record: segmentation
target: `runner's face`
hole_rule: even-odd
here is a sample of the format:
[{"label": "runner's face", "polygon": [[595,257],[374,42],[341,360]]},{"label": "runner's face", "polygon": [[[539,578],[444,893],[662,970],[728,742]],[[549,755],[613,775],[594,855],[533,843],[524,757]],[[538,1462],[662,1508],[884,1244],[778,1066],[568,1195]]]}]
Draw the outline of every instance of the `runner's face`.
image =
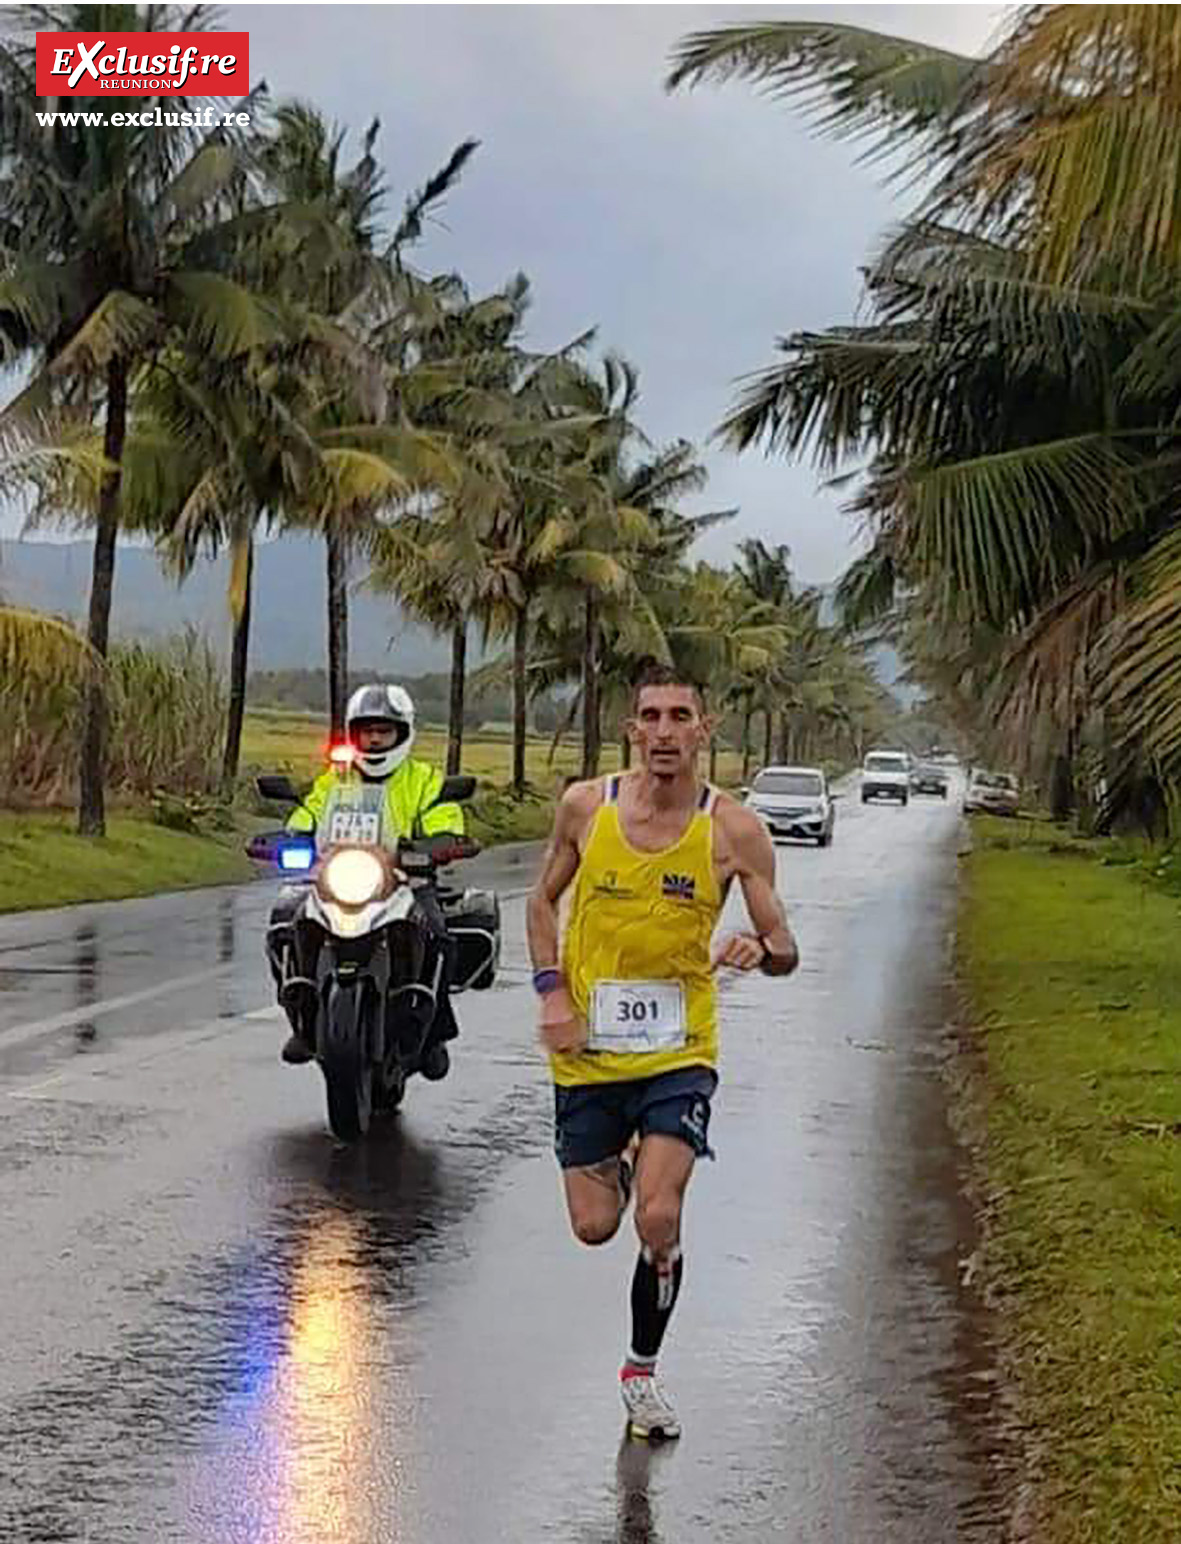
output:
[{"label": "runner's face", "polygon": [[702,713],[696,692],[691,687],[670,685],[645,687],[641,691],[636,711],[630,722],[630,736],[644,770],[660,779],[671,779],[695,770],[698,754],[709,739],[710,722]]}]

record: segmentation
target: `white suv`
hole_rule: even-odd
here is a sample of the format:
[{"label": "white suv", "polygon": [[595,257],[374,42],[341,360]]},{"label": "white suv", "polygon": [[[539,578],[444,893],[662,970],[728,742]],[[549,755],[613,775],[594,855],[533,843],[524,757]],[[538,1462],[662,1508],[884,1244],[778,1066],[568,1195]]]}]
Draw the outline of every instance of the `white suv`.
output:
[{"label": "white suv", "polygon": [[774,837],[779,836],[815,841],[822,848],[832,843],[835,816],[834,799],[839,796],[829,790],[823,769],[811,767],[772,766],[763,769],[756,776],[746,798],[746,804],[760,816]]},{"label": "white suv", "polygon": [[908,804],[910,787],[911,759],[907,752],[889,751],[871,751],[865,757],[862,770],[861,787],[861,802],[866,803],[872,798],[883,798],[896,799],[904,805]]}]

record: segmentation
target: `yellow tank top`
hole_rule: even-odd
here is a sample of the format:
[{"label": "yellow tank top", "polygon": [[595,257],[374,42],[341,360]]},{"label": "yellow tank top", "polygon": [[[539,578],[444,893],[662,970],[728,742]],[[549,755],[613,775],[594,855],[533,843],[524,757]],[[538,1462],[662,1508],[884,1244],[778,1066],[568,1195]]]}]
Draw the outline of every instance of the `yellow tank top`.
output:
[{"label": "yellow tank top", "polygon": [[[682,837],[670,847],[658,852],[641,851],[629,845],[622,828],[618,803],[620,778],[606,779],[603,805],[596,811],[574,884],[561,962],[575,1006],[587,1019],[593,1040],[587,1050],[551,1056],[553,1079],[561,1087],[650,1077],[688,1066],[714,1066],[717,1059],[716,990],[710,966],[711,940],[723,902],[713,860],[713,810],[716,794],[708,785]],[[622,1033],[627,1050],[610,1049]]]}]

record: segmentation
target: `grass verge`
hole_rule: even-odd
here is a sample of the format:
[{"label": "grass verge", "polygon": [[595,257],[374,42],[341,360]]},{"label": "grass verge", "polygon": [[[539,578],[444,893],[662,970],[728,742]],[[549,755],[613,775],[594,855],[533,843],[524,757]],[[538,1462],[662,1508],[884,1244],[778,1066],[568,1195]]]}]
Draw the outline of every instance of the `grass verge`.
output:
[{"label": "grass verge", "polygon": [[244,838],[240,832],[216,838],[166,829],[145,817],[116,815],[108,820],[108,838],[100,843],[75,835],[73,815],[56,812],[19,814],[0,810],[0,912],[51,907],[86,901],[110,900],[205,885],[242,881],[251,878],[256,868],[242,851]]},{"label": "grass verge", "polygon": [[1030,1535],[1040,1544],[1152,1544],[1181,1537],[1181,1339],[1177,1331],[1181,1284],[1181,921],[1176,898],[1112,844],[1059,837],[1050,826],[979,819],[960,904],[959,966],[979,1054],[960,1110],[980,1157],[986,1200],[984,1280],[998,1310],[1031,1461]]}]

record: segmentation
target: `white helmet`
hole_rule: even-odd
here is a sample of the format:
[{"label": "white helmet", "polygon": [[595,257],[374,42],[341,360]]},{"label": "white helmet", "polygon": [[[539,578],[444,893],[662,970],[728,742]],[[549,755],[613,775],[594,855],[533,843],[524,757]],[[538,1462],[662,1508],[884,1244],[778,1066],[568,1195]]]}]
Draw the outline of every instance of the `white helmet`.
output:
[{"label": "white helmet", "polygon": [[[415,709],[409,693],[402,686],[373,684],[358,688],[348,702],[346,713],[346,734],[355,751],[355,764],[364,777],[376,780],[388,778],[408,758],[414,739]],[[354,742],[354,729],[362,722],[374,722],[393,725],[399,735],[394,745],[390,750],[365,753]]]}]

